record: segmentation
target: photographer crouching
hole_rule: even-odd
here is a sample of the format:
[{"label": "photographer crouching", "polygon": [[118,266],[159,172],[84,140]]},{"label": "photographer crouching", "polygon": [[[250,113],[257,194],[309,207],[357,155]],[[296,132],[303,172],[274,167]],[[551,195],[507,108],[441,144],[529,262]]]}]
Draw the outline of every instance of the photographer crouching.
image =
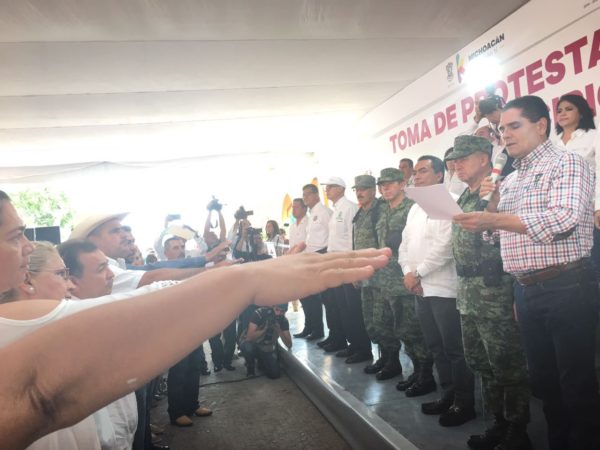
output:
[{"label": "photographer crouching", "polygon": [[255,375],[255,360],[258,360],[259,369],[272,379],[280,378],[280,370],[277,352],[277,342],[280,337],[289,350],[292,346],[292,339],[289,330],[289,323],[284,314],[287,309],[287,304],[282,304],[272,307],[262,307],[255,310],[252,314],[246,332],[242,334],[240,341],[240,348],[246,361],[247,373],[249,377]]}]

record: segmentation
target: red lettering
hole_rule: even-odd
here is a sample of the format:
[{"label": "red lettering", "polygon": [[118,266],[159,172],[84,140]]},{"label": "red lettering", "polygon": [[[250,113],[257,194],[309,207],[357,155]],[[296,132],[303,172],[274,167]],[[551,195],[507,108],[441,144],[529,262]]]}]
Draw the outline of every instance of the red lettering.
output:
[{"label": "red lettering", "polygon": [[420,142],[419,137],[419,130],[418,123],[415,123],[411,129],[410,126],[407,130],[408,134],[408,142],[409,146],[412,146],[417,144]]},{"label": "red lettering", "polygon": [[573,60],[574,70],[574,74],[580,73],[583,69],[582,65],[581,52],[581,48],[587,44],[587,36],[585,36],[566,46],[564,49],[565,54],[572,54]]},{"label": "red lettering", "polygon": [[445,129],[446,125],[446,120],[445,116],[443,112],[438,112],[433,115],[434,121],[434,127],[436,135],[438,135],[442,133]]},{"label": "red lettering", "polygon": [[424,118],[421,124],[421,134],[420,139],[422,143],[425,139],[429,139],[432,137],[431,134],[429,127],[426,120]]},{"label": "red lettering", "polygon": [[547,76],[546,81],[551,85],[556,84],[562,81],[565,75],[565,67],[563,63],[559,62],[563,56],[562,52],[558,51],[553,51],[546,57],[545,64],[545,68],[551,75]]},{"label": "red lettering", "polygon": [[514,98],[516,98],[521,97],[520,78],[524,77],[525,72],[523,68],[507,76],[507,82],[513,84]]},{"label": "red lettering", "polygon": [[594,32],[592,45],[590,53],[590,56],[588,68],[590,69],[596,66],[600,60],[600,28]]},{"label": "red lettering", "polygon": [[541,68],[542,68],[542,60],[540,59],[526,66],[526,78],[528,90],[528,94],[532,94],[541,90],[544,88],[543,75]]},{"label": "red lettering", "polygon": [[400,150],[404,150],[406,148],[407,144],[407,137],[405,132],[404,131],[400,131],[398,134],[398,145],[400,149]]},{"label": "red lettering", "polygon": [[397,135],[395,134],[394,134],[389,137],[389,141],[392,142],[393,148],[393,153],[397,153],[396,146]]},{"label": "red lettering", "polygon": [[454,104],[446,108],[446,113],[448,128],[449,130],[454,128],[458,126],[458,124],[456,116],[456,105]]},{"label": "red lettering", "polygon": [[474,102],[473,98],[469,97],[466,97],[461,100],[461,109],[462,123],[466,123],[470,114],[473,113],[474,109]]}]

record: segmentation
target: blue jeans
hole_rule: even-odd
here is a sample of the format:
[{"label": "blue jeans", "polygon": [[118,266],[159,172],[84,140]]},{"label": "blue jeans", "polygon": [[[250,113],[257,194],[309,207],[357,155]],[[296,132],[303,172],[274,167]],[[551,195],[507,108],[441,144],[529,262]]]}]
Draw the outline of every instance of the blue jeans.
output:
[{"label": "blue jeans", "polygon": [[527,286],[516,283],[514,289],[517,314],[529,368],[533,396],[542,400],[548,427],[549,449],[556,450],[600,449],[600,399],[594,366],[595,348],[595,334],[598,321],[598,287],[591,265],[586,263],[583,267],[568,271],[553,279]]}]

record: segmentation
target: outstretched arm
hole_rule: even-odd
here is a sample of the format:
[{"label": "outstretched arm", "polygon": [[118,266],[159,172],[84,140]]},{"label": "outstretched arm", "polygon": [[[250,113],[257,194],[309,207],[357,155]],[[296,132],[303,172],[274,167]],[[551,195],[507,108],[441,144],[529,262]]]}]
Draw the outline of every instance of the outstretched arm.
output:
[{"label": "outstretched arm", "polygon": [[[386,265],[391,254],[389,249],[370,250],[326,254],[305,254],[209,271],[172,287],[126,300],[99,306],[54,322],[0,350],[0,358],[3,366],[0,381],[0,413],[0,449],[23,448],[47,433],[75,423],[112,401],[137,388],[181,359],[206,339],[222,329],[249,304],[270,305],[309,295],[336,286],[368,278],[376,269]],[[150,324],[163,332],[147,334],[147,329]],[[274,280],[267,284],[264,279]]]}]

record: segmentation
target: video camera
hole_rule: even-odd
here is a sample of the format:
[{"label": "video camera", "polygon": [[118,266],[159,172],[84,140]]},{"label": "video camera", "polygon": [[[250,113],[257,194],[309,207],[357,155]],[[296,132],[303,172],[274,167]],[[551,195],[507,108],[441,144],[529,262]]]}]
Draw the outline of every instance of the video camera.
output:
[{"label": "video camera", "polygon": [[215,196],[212,196],[212,200],[207,204],[207,209],[210,211],[221,211],[223,206],[218,200]]},{"label": "video camera", "polygon": [[485,116],[495,111],[504,107],[504,100],[502,97],[495,94],[495,86],[491,86],[486,89],[487,93],[487,97],[479,101],[479,109],[481,116]]},{"label": "video camera", "polygon": [[240,206],[238,210],[234,213],[234,216],[236,220],[244,220],[248,218],[248,216],[254,215],[252,210],[248,210],[248,211],[242,206]]}]

